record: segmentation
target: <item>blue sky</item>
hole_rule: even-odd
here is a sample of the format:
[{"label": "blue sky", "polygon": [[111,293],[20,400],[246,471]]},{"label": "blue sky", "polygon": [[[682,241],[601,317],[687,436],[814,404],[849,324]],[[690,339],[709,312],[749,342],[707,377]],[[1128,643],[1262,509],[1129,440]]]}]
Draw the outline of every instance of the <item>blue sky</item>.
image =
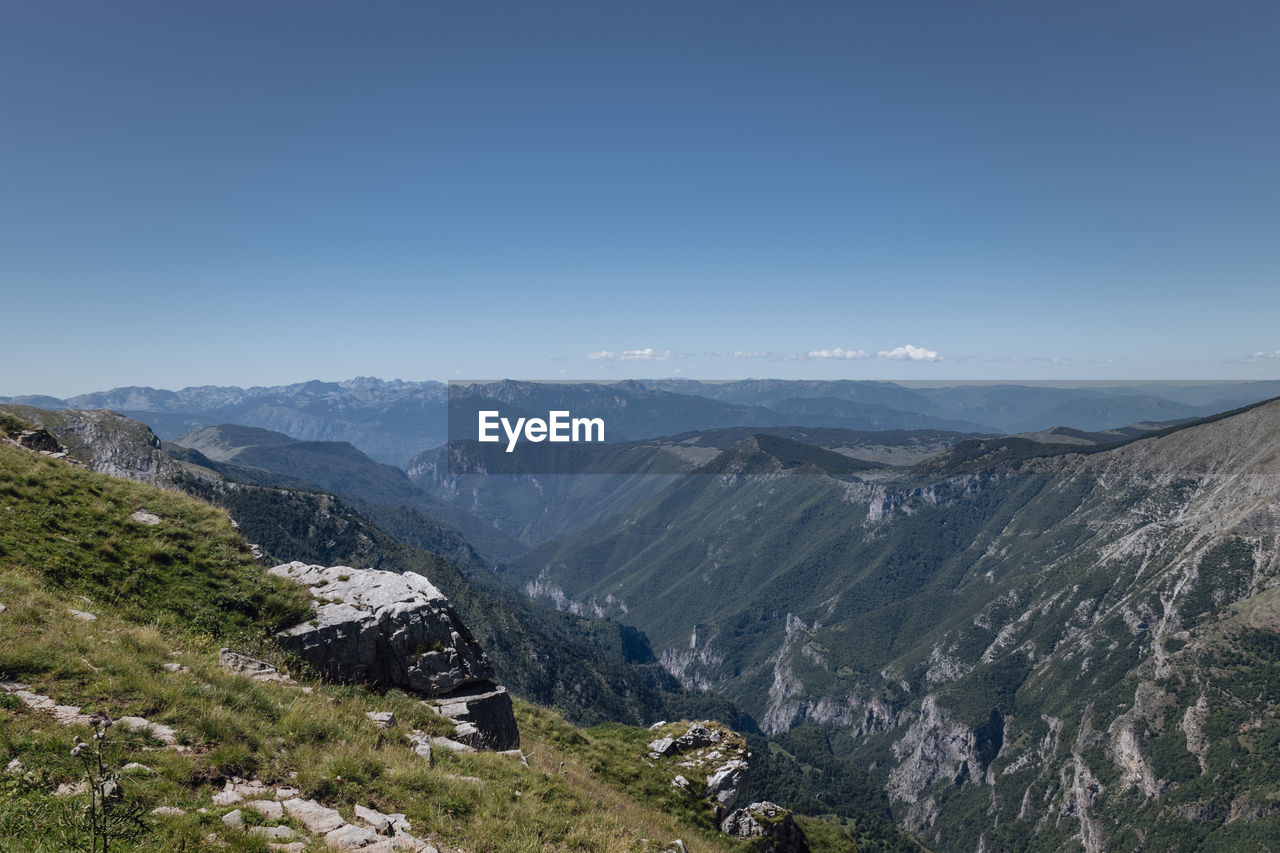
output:
[{"label": "blue sky", "polygon": [[0,367],[0,394],[73,394],[120,385],[273,384],[313,378],[593,377],[1108,378],[1280,378],[1280,8],[1269,2],[886,3],[666,2],[373,3],[9,3],[0,8],[0,266],[7,357]]}]

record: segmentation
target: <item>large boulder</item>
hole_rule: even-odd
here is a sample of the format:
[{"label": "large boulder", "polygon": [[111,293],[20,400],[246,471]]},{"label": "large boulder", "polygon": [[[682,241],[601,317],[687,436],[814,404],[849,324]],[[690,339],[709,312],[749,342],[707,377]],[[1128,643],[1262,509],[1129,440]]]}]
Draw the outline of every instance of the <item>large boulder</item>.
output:
[{"label": "large boulder", "polygon": [[281,644],[297,652],[321,672],[334,679],[400,687],[430,696],[444,696],[462,687],[490,681],[494,673],[484,653],[444,596],[427,578],[412,572],[401,574],[341,566],[327,567],[294,562],[274,567],[269,572],[307,586],[313,596],[314,618],[278,634]]},{"label": "large boulder", "polygon": [[509,694],[492,681],[493,670],[485,654],[443,594],[426,578],[417,574],[310,565],[295,561],[269,569],[271,573],[307,586],[313,598],[313,619],[278,633],[278,642],[301,656],[324,675],[335,680],[393,686],[425,696],[458,725],[458,739],[477,747],[502,750],[520,745]]},{"label": "large boulder", "polygon": [[480,749],[509,750],[519,746],[519,735],[514,718],[511,700],[504,687],[487,684],[480,684],[456,691],[448,696],[432,701],[437,713],[452,720],[456,725],[455,739]]}]

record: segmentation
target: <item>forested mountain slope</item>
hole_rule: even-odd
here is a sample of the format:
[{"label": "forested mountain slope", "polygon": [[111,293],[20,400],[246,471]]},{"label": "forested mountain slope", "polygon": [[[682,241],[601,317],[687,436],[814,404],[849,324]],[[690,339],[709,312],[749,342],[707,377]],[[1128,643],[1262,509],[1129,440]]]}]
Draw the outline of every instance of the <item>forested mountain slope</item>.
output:
[{"label": "forested mountain slope", "polygon": [[1268,738],[1280,737],[1270,676],[1280,644],[1273,590],[1280,578],[1280,403],[1274,402],[1109,449],[1044,446],[1015,439],[964,445],[900,478],[886,480],[788,463],[788,455],[742,444],[737,459],[719,458],[715,475],[690,477],[620,518],[542,546],[514,563],[510,572],[529,592],[582,612],[614,615],[646,631],[667,667],[685,683],[733,697],[775,733],[809,720],[834,728],[833,748],[874,765],[895,803],[896,817],[943,849],[1057,849],[1076,840],[1088,849],[1193,849],[1263,838],[1279,827],[1271,795],[1280,789],[1280,765]]}]

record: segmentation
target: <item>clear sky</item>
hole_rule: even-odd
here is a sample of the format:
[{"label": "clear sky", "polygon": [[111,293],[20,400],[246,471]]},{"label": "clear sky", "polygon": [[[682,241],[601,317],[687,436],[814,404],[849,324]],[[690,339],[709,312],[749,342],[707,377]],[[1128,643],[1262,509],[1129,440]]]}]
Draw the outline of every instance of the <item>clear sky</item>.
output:
[{"label": "clear sky", "polygon": [[274,384],[308,379],[497,377],[1204,378],[1280,378],[1280,3],[1266,2],[702,2],[557,2],[40,2],[0,3],[0,308],[4,340],[0,393],[69,395],[121,385]]}]

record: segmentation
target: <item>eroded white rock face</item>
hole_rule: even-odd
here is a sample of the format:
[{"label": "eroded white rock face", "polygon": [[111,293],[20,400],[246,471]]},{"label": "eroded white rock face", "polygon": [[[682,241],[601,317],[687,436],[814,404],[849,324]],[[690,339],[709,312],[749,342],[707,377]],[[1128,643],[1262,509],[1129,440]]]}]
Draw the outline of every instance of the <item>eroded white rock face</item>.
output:
[{"label": "eroded white rock face", "polygon": [[307,585],[315,600],[314,619],[280,633],[279,640],[331,677],[396,686],[433,696],[444,696],[463,687],[492,679],[493,671],[485,655],[445,597],[428,579],[411,571],[403,574],[338,566],[329,567],[293,562],[272,568],[270,573]]}]

